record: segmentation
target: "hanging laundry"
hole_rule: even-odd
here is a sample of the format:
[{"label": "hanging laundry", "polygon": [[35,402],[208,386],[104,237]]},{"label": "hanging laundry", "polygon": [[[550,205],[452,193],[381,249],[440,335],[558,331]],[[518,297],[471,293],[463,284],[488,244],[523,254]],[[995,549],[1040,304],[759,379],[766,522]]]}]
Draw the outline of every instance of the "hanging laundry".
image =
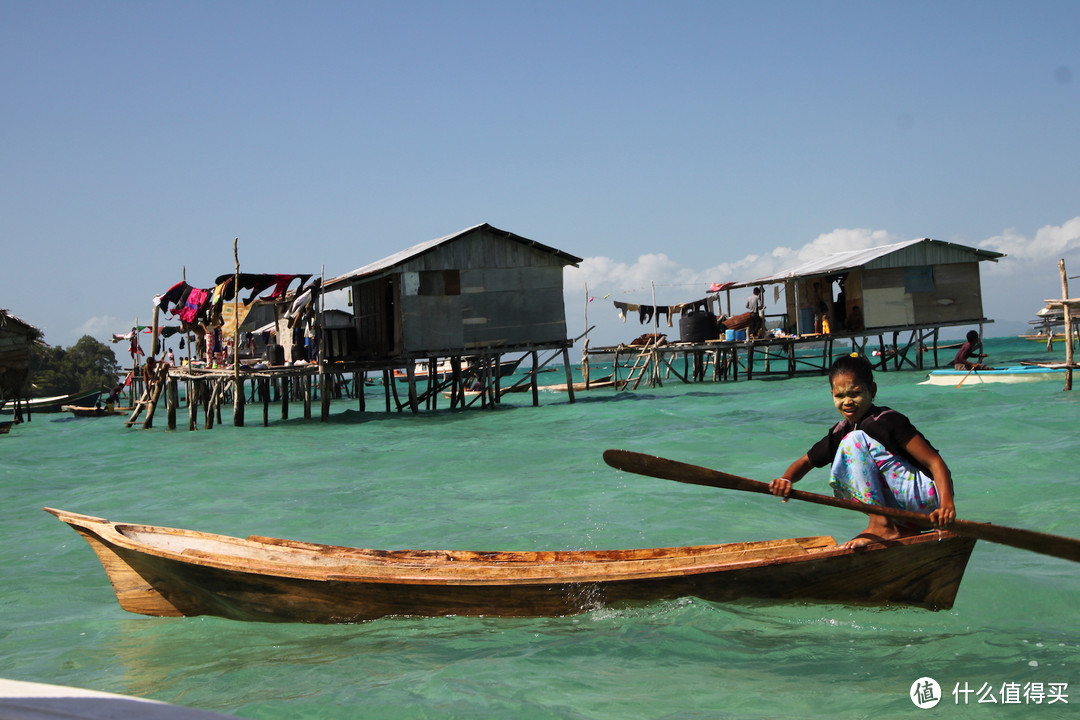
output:
[{"label": "hanging laundry", "polygon": [[193,323],[205,303],[208,299],[210,294],[205,290],[193,287],[190,291],[182,309],[179,311],[178,316],[183,322]]},{"label": "hanging laundry", "polygon": [[181,281],[172,286],[169,290],[158,298],[158,307],[162,310],[167,310],[170,304],[177,305],[181,304],[184,296],[192,287],[185,282]]}]

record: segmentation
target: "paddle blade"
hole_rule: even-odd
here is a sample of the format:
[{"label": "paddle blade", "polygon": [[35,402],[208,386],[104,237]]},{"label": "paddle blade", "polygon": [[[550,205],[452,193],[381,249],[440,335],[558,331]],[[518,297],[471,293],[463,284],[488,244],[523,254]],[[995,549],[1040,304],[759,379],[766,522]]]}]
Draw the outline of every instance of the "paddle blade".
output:
[{"label": "paddle blade", "polygon": [[744,478],[703,467],[651,455],[626,450],[608,449],[603,452],[604,461],[613,468],[637,474],[686,483],[727,489],[731,489],[769,494],[768,484]]}]

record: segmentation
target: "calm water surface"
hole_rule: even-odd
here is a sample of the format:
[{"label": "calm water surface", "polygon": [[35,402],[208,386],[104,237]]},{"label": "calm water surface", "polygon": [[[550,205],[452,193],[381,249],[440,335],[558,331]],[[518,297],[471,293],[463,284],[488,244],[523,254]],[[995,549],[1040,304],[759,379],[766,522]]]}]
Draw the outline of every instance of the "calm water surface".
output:
[{"label": "calm water surface", "polygon": [[[130,694],[251,718],[590,718],[864,718],[916,716],[1074,718],[1080,714],[1080,567],[1069,562],[983,542],[976,547],[955,607],[949,611],[754,601],[714,604],[690,598],[559,618],[393,618],[342,626],[244,623],[214,618],[148,618],[123,612],[88,544],[39,508],[46,505],[114,519],[246,536],[254,534],[377,548],[546,549],[649,547],[827,534],[846,539],[864,528],[864,517],[847,511],[624,474],[605,466],[600,453],[609,446],[652,453],[764,480],[777,476],[835,421],[827,384],[821,377],[791,380],[686,385],[676,382],[636,392],[593,391],[572,404],[553,392],[532,409],[528,395],[507,396],[501,409],[412,414],[359,413],[354,400],[335,401],[331,423],[293,419],[264,428],[249,411],[249,427],[218,426],[210,431],[125,430],[122,418],[76,419],[43,414],[0,439],[0,477],[5,509],[0,525],[0,676]],[[880,374],[878,402],[907,412],[953,468],[962,518],[1080,536],[1079,396],[1054,381],[1017,386],[935,387],[917,385],[924,372]],[[1033,683],[1066,684],[1069,703],[1002,702],[1002,690]],[[994,360],[1048,357],[1036,343],[993,339],[986,344]],[[936,678],[944,694],[938,709],[918,710],[907,695],[914,680]],[[824,471],[815,471],[800,488],[826,492]],[[993,690],[992,704],[952,692]],[[370,396],[368,407],[382,409],[381,396]]]}]

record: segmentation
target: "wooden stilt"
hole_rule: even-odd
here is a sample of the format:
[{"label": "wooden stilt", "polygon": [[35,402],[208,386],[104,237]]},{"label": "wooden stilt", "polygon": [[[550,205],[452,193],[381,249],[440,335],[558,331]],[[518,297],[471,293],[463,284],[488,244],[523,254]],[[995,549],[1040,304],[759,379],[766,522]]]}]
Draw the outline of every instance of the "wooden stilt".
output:
[{"label": "wooden stilt", "polygon": [[[1074,333],[1071,304],[1069,300],[1068,278],[1066,272],[1064,259],[1060,259],[1058,263],[1062,285],[1063,317],[1065,325],[1066,357],[1066,377],[1064,390],[1071,391],[1073,380],[1074,346]],[[1050,333],[1054,334],[1051,328]]]},{"label": "wooden stilt", "polygon": [[[538,372],[539,368],[538,361],[538,354],[535,350],[531,352],[532,367],[530,384],[533,406],[535,407],[539,406],[538,381]],[[583,371],[587,379],[588,374],[587,369],[587,363],[584,363],[584,367]]]},{"label": "wooden stilt", "polygon": [[152,428],[154,415],[156,411],[157,404],[163,389],[164,385],[162,378],[163,372],[167,372],[167,368],[163,365],[159,365],[160,370],[156,371],[150,380],[153,388],[149,390],[150,400],[147,408],[146,415],[143,425],[144,430]]},{"label": "wooden stilt", "polygon": [[322,388],[321,393],[321,409],[320,418],[322,422],[328,421],[330,413],[331,390],[330,385],[332,379],[327,373],[320,373],[319,376]]},{"label": "wooden stilt", "polygon": [[289,414],[290,377],[284,375],[281,379],[281,420],[288,420]]},{"label": "wooden stilt", "polygon": [[260,392],[262,403],[263,426],[266,427],[269,423],[270,386],[270,381],[266,378],[260,378],[259,382]]},{"label": "wooden stilt", "polygon": [[426,393],[426,408],[432,411],[435,407],[435,398],[436,394],[435,389],[438,377],[437,374],[438,362],[438,358],[433,357],[429,357],[428,362],[427,388]]},{"label": "wooden stilt", "polygon": [[[589,389],[591,380],[590,379],[591,376],[588,350],[589,346],[589,340],[587,337],[584,341],[582,365],[582,374],[585,388]],[[537,353],[533,350],[534,364],[535,369],[535,360]]]},{"label": "wooden stilt", "polygon": [[569,361],[568,349],[564,347],[562,350],[562,354],[565,372],[566,376],[568,397],[571,404],[575,403],[575,396],[573,384],[573,380],[571,367]]},{"label": "wooden stilt", "polygon": [[233,423],[235,427],[243,427],[245,423],[245,395],[243,386],[244,382],[244,378],[236,374],[233,379],[234,389]]},{"label": "wooden stilt", "polygon": [[209,430],[213,428],[215,420],[215,408],[220,385],[215,381],[208,381],[207,393],[205,401],[204,412],[204,429]]},{"label": "wooden stilt", "polygon": [[167,382],[166,408],[167,412],[167,428],[170,430],[176,430],[177,416],[178,396],[177,379],[170,377]]},{"label": "wooden stilt", "polygon": [[461,360],[460,356],[455,355],[451,359],[451,369],[452,373],[451,380],[451,409],[456,409],[460,404],[463,408],[465,404],[464,383],[464,379],[462,375]]},{"label": "wooden stilt", "polygon": [[189,431],[193,431],[197,429],[197,417],[199,402],[199,394],[201,391],[200,383],[192,379],[186,380],[186,398],[188,407],[189,423]]},{"label": "wooden stilt", "polygon": [[419,412],[415,370],[415,363],[410,360],[406,367],[408,390],[408,404],[411,410],[414,414]]}]

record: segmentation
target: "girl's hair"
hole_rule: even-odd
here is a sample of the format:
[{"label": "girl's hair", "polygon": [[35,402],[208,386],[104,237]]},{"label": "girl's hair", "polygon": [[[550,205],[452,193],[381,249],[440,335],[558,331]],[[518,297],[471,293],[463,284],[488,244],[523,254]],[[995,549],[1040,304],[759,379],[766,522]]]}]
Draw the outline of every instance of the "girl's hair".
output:
[{"label": "girl's hair", "polygon": [[856,354],[840,356],[831,365],[829,371],[830,384],[836,376],[843,374],[850,374],[874,394],[876,387],[873,377],[873,371],[871,363],[864,357]]}]

